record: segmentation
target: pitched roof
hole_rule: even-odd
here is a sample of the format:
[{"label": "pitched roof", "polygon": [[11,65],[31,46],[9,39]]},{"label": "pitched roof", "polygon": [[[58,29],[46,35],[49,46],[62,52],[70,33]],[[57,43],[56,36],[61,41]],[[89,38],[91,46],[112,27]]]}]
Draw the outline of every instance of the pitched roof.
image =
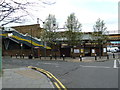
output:
[{"label": "pitched roof", "polygon": [[87,34],[82,34],[82,40],[95,40],[95,37],[90,34],[86,33]]}]

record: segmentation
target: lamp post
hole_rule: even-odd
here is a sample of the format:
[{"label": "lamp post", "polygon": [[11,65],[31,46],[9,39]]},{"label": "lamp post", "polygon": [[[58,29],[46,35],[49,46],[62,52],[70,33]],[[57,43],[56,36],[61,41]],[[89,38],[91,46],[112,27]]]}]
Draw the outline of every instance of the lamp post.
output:
[{"label": "lamp post", "polygon": [[45,60],[46,58],[46,39],[44,42],[44,50]]},{"label": "lamp post", "polygon": [[[46,32],[44,33],[45,37],[43,37],[43,41],[44,49],[44,57],[46,60]],[[43,29],[45,30],[44,23],[45,25],[45,22],[39,18],[37,18],[37,22],[39,25],[39,19],[41,21],[43,25]]]},{"label": "lamp post", "polygon": [[33,50],[32,41],[32,28],[31,30],[31,54],[33,54]]},{"label": "lamp post", "polygon": [[[10,39],[13,35],[12,31],[8,31],[8,36]],[[7,49],[8,49],[8,48],[7,47]]]},{"label": "lamp post", "polygon": [[[47,19],[45,21],[42,20],[41,19],[37,18],[37,20],[39,20],[42,21],[42,24],[43,24],[43,28],[45,30],[45,34],[44,34],[45,35],[43,39],[44,42],[44,55],[46,60],[46,46],[47,46],[47,43],[46,42],[48,38],[50,42],[52,42],[52,39],[50,39],[51,38],[51,35],[52,35],[53,38],[53,35],[51,34],[51,32],[53,28],[53,34],[55,31],[54,27],[56,26],[56,24],[50,25],[50,26],[48,24],[50,30],[49,31],[48,32],[45,26],[46,24],[45,23],[46,23],[46,21],[49,21],[50,19]],[[50,34],[50,36],[48,34]],[[51,27],[52,26],[52,27]],[[50,31],[50,32],[49,31]],[[48,37],[47,36],[48,36]]]},{"label": "lamp post", "polygon": [[21,48],[21,52],[20,55],[21,53],[20,57],[22,57],[22,48],[23,44],[22,43],[20,44]]},{"label": "lamp post", "polygon": [[57,54],[56,56],[57,49],[56,45],[57,45],[55,42],[55,60],[57,60]]},{"label": "lamp post", "polygon": [[[45,31],[44,43],[44,56],[46,60],[46,45],[47,47],[46,42],[46,33]],[[44,24],[46,23],[44,22],[40,19],[42,21],[43,25],[43,29],[45,29]]]}]

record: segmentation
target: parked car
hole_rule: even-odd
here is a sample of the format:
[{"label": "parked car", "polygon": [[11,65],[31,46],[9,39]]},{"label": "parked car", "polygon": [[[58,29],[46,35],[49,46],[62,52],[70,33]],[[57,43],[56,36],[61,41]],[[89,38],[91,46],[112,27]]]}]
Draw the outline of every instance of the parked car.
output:
[{"label": "parked car", "polygon": [[120,50],[118,47],[117,47],[107,47],[107,51],[110,52],[114,52],[112,53],[117,52]]}]

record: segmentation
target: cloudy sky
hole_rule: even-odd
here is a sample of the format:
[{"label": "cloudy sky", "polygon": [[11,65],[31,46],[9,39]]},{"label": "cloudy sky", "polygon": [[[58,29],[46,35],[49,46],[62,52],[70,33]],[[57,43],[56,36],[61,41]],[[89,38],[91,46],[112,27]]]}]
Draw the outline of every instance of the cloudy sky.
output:
[{"label": "cloudy sky", "polygon": [[[52,5],[44,5],[40,7],[34,7],[38,11],[33,11],[35,10],[31,9],[32,14],[33,15],[29,16],[29,20],[22,24],[36,24],[37,22],[37,18],[39,18],[44,21],[46,17],[50,14],[56,15],[54,16],[56,17],[58,24],[59,22],[59,27],[62,28],[67,18],[67,16],[74,12],[79,21],[82,25],[82,30],[85,31],[91,31],[93,30],[93,26],[98,18],[101,18],[106,24],[107,30],[111,31],[114,30],[118,30],[118,1],[120,0],[50,0],[53,2],[55,1],[56,3]],[[41,20],[40,23],[41,24],[42,24]],[[16,25],[18,25],[17,23]]]}]

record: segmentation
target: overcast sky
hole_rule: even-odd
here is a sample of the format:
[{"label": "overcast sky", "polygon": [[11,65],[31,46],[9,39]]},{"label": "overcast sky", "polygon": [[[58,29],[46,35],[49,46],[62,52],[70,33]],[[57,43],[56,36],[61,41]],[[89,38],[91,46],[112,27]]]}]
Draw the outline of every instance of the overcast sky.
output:
[{"label": "overcast sky", "polygon": [[[53,2],[55,1],[56,3],[52,5],[43,5],[46,7],[37,7],[37,11],[32,11],[34,10],[30,9],[32,13],[32,14],[31,18],[29,15],[29,20],[24,23],[25,24],[36,24],[37,22],[37,18],[39,18],[44,21],[46,17],[50,14],[51,14],[55,15],[56,18],[58,23],[59,23],[59,27],[62,28],[67,18],[67,16],[74,12],[79,21],[82,25],[82,31],[93,31],[93,26],[98,18],[101,18],[106,24],[107,30],[118,30],[118,1],[120,0],[50,0]],[[42,24],[41,21],[40,24]],[[19,24],[14,24],[17,25]],[[34,8],[36,8],[35,6]]]}]

